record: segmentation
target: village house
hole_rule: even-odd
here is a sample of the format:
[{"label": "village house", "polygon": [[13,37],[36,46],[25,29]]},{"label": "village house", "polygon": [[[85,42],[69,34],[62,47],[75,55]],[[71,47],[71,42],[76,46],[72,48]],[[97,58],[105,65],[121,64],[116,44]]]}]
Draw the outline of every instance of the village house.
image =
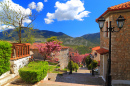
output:
[{"label": "village house", "polygon": [[107,27],[111,26],[110,25],[109,21],[111,21],[112,28],[113,27],[115,27],[114,30],[119,30],[119,29],[116,22],[117,18],[121,15],[122,16],[126,19],[123,26],[120,30],[119,32],[112,32],[111,37],[111,72],[112,82],[113,86],[129,86],[130,84],[130,1],[125,3],[124,3],[110,7],[97,19],[96,18],[96,22],[102,15],[105,19],[104,28],[103,26],[102,30],[105,31],[107,30],[107,32],[102,32],[100,29],[100,47],[102,47],[98,50],[97,51],[100,55],[100,76],[102,76],[103,80],[106,81],[107,63],[108,63],[107,60],[109,56],[109,31],[108,31]]},{"label": "village house", "polygon": [[97,53],[97,50],[101,49],[100,48],[100,46],[96,46],[98,47],[93,47],[92,50],[91,55],[90,55],[92,59],[97,61],[98,62],[97,66],[99,66],[95,69],[97,70],[98,68],[98,72],[100,75],[100,55],[101,54]]},{"label": "village house", "polygon": [[93,60],[100,61],[100,56],[99,52],[98,54],[96,50],[100,49],[100,46],[99,46],[92,48],[92,50],[91,55],[93,59]]},{"label": "village house", "polygon": [[[64,46],[62,46],[60,51],[56,53],[59,53],[53,58],[58,58],[59,60],[60,69],[65,69],[63,68],[67,67],[69,60],[69,48]],[[39,52],[37,46],[36,45],[40,43],[33,43],[30,47],[30,52],[31,50],[34,54],[33,53],[33,58],[36,59],[43,60],[44,58]]]}]

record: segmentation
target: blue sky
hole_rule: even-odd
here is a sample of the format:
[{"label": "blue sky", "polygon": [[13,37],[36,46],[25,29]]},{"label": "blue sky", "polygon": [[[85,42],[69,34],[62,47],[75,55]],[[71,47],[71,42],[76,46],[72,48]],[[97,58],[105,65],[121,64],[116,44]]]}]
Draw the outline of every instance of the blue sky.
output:
[{"label": "blue sky", "polygon": [[[61,6],[58,5],[67,4],[65,3],[71,0],[46,0],[48,1],[46,2],[43,0],[11,0],[15,3],[18,4],[24,8],[26,8],[25,9],[29,7],[28,5],[32,2],[39,3],[37,2],[42,2],[44,6],[42,10],[37,14],[39,14],[37,18],[34,22],[33,24],[35,29],[46,30],[58,32],[62,32],[70,36],[74,37],[78,37],[84,35],[84,34],[95,33],[99,32],[99,27],[95,20],[97,18],[103,13],[108,9],[106,8],[116,5],[129,1],[130,0],[78,0],[82,2],[84,9],[83,11],[82,9],[83,15],[80,19],[79,14],[77,17],[73,17],[73,15],[71,15],[68,17],[66,17],[71,19],[65,19],[64,16],[61,16],[62,12],[60,14],[60,11],[58,11],[57,14],[54,15],[55,11],[57,8],[53,6],[56,6],[55,2],[56,3],[58,1],[57,6],[59,6],[59,10]],[[47,13],[54,14],[52,15],[56,17],[55,18],[47,17]],[[49,21],[51,20],[54,22],[48,23],[50,24],[45,23],[45,18],[49,19]],[[64,5],[63,7],[62,5],[62,9],[65,9]],[[71,9],[71,5],[70,8],[68,9]],[[74,12],[70,13],[73,14],[73,13]],[[58,18],[61,17],[63,17],[62,18]],[[59,12],[59,16],[58,13],[58,12]],[[83,19],[85,20],[82,20]]]}]

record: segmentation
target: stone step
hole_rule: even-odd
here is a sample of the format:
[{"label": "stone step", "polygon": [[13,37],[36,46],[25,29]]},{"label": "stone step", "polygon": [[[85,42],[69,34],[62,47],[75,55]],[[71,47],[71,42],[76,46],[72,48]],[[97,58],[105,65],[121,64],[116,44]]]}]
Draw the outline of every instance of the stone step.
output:
[{"label": "stone step", "polygon": [[5,76],[1,78],[0,81],[0,86],[1,86],[6,83],[10,80],[18,75],[18,73],[16,74],[9,74],[3,75]]},{"label": "stone step", "polygon": [[103,86],[101,85],[90,85],[80,84],[68,83],[60,82],[48,81],[42,81],[36,86]]}]

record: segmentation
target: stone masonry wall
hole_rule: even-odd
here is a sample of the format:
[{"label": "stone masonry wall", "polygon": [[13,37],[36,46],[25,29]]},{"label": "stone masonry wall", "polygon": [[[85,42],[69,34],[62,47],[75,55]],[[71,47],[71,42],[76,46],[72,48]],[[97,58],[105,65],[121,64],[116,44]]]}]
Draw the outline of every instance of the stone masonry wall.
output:
[{"label": "stone masonry wall", "polygon": [[[116,23],[116,19],[121,15],[126,19],[124,23],[124,25],[122,29],[121,28],[120,32],[112,32],[111,41],[111,45],[112,49],[111,54],[111,71],[112,79],[115,80],[130,80],[130,10],[125,10],[127,11],[119,11],[111,13],[108,17],[105,17],[110,21],[112,21],[112,27],[116,27],[113,29],[118,30],[117,24]],[[101,48],[104,48],[109,49],[109,39],[108,37],[104,37],[104,33],[106,32],[101,32],[100,30],[100,41],[101,39],[100,44]],[[102,67],[101,65],[100,67],[102,70]],[[105,25],[104,28],[106,27]],[[103,60],[101,59],[101,61],[102,61]],[[101,56],[102,59],[102,55]],[[102,66],[102,64],[102,62],[101,63]],[[101,73],[102,75],[102,72]]]},{"label": "stone masonry wall", "polygon": [[68,66],[69,58],[69,49],[63,49],[58,53],[60,54],[55,57],[59,59],[60,69],[63,69]]},{"label": "stone masonry wall", "polygon": [[119,29],[117,28],[116,19],[121,15],[127,20],[124,23],[124,25],[122,29],[121,28],[120,32],[116,32],[112,33],[112,54],[111,56],[112,60],[112,64],[111,62],[112,68],[111,72],[112,76],[112,79],[117,80],[130,80],[130,9],[129,12],[125,12],[121,13],[112,14],[111,19],[113,23],[112,24],[114,28],[115,26],[115,29]]}]

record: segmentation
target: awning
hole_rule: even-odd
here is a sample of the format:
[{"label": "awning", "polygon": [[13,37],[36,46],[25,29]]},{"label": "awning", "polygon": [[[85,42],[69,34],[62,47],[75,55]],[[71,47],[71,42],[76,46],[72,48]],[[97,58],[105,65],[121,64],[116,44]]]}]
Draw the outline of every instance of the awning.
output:
[{"label": "awning", "polygon": [[102,48],[99,49],[95,51],[98,51],[96,52],[102,55],[110,52],[109,51],[109,50]]}]

